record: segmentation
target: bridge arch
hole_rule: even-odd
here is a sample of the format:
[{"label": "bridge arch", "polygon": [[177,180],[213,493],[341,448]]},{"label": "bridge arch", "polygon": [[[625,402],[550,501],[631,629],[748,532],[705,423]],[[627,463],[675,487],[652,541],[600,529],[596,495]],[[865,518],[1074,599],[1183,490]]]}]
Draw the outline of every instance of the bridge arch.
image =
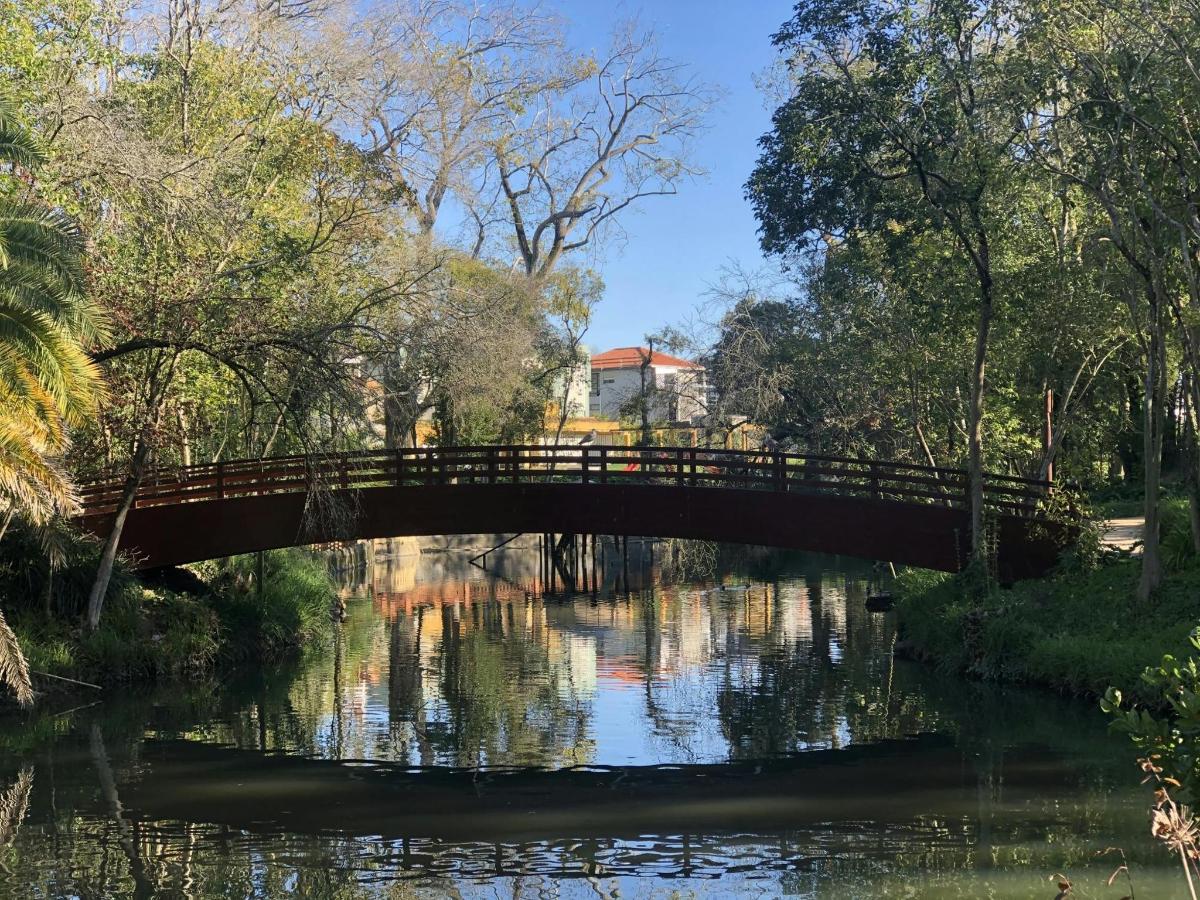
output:
[{"label": "bridge arch", "polygon": [[[143,481],[125,525],[120,546],[142,567],[179,564],[247,552],[339,540],[423,535],[526,532],[634,535],[733,542],[877,559],[953,572],[964,566],[971,541],[965,501],[966,475],[959,470],[826,457],[681,448],[546,447],[533,445],[402,450],[242,461],[155,472]],[[1043,518],[1038,507],[1050,487],[1044,483],[989,475],[987,496],[996,530],[998,568],[1003,581],[1039,575],[1052,566],[1071,529]],[[85,487],[82,527],[98,535],[108,534],[121,484],[100,481]]]}]

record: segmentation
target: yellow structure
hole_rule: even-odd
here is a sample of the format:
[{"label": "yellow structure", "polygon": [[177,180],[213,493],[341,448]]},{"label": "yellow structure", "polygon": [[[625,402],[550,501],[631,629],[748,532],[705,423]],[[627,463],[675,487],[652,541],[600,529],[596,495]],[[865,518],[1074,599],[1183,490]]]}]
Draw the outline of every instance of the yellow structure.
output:
[{"label": "yellow structure", "polygon": [[[589,417],[567,419],[559,441],[564,444],[576,443],[594,430],[597,435],[596,445],[629,447],[636,445],[641,439],[642,431],[640,427],[624,424],[618,420]],[[716,437],[699,427],[677,427],[661,425],[651,425],[654,444],[662,446],[705,446]],[[762,441],[762,429],[747,423],[741,423],[725,436],[722,445],[725,449],[746,450],[758,447]],[[554,431],[550,430],[544,438],[548,443],[554,440]]]}]

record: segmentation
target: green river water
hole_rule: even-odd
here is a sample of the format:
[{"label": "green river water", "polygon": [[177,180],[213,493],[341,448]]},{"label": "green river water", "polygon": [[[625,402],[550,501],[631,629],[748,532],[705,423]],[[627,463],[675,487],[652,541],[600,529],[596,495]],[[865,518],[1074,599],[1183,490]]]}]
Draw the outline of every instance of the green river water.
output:
[{"label": "green river water", "polygon": [[348,615],[333,645],[291,664],[149,693],[110,691],[90,707],[54,700],[33,717],[0,720],[0,896],[21,898],[798,897],[843,898],[1054,898],[1056,872],[1072,878],[1075,897],[1123,898],[1127,883],[1105,884],[1124,851],[1138,898],[1184,898],[1186,890],[1171,857],[1148,837],[1147,798],[1126,739],[1109,735],[1096,707],[1045,693],[963,681],[895,657],[893,621],[863,606],[874,571],[861,563],[818,557],[747,552],[703,579],[662,570],[671,548],[632,545],[628,591],[622,562],[608,549],[598,592],[540,599],[536,551],[503,550],[481,571],[461,551],[376,557],[375,564],[344,573]]}]

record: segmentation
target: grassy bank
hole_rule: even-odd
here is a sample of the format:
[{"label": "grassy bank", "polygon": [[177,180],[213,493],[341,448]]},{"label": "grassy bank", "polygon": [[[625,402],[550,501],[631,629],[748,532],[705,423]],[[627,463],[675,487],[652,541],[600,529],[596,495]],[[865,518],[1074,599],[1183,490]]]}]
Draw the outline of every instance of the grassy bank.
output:
[{"label": "grassy bank", "polygon": [[944,669],[983,678],[1037,684],[1074,694],[1098,696],[1114,684],[1136,699],[1142,690],[1141,673],[1148,667],[1157,666],[1166,652],[1184,658],[1191,650],[1187,635],[1200,621],[1200,561],[1192,555],[1184,503],[1172,502],[1165,511],[1163,548],[1167,567],[1166,581],[1149,603],[1139,603],[1135,596],[1140,560],[1110,556],[1087,568],[1076,566],[1047,578],[1022,582],[1010,588],[982,588],[969,578],[922,571],[903,572],[896,581],[897,612],[904,648]]},{"label": "grassy bank", "polygon": [[53,676],[105,684],[161,681],[200,677],[241,661],[278,658],[327,640],[332,634],[330,610],[335,591],[323,564],[299,550],[266,553],[261,596],[255,584],[255,558],[247,557],[193,566],[193,575],[170,584],[145,584],[120,565],[113,577],[99,629],[91,633],[82,627],[82,616],[96,561],[96,544],[66,532],[54,536],[56,564],[52,573],[45,538],[32,535],[9,535],[0,562],[0,606],[22,645],[39,690],[59,684]]}]

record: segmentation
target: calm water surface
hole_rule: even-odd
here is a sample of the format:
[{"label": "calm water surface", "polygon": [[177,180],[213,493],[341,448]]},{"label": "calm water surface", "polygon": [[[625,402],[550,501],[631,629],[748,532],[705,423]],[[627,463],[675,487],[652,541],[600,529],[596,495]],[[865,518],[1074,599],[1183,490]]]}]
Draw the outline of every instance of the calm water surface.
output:
[{"label": "calm water surface", "polygon": [[1096,853],[1119,845],[1129,859],[1139,899],[1185,897],[1171,860],[1147,838],[1146,800],[1125,741],[1108,735],[1095,708],[1044,694],[962,682],[894,657],[892,621],[863,608],[873,570],[830,558],[744,553],[701,578],[682,571],[670,546],[632,546],[628,566],[608,547],[596,592],[543,599],[536,552],[512,550],[492,556],[485,574],[461,552],[388,555],[345,573],[348,615],[335,643],[291,665],[152,695],[113,695],[85,709],[44,709],[35,718],[0,720],[0,896],[229,898],[590,897],[1054,898],[1053,874],[1064,871],[1075,881],[1075,897],[1123,897],[1124,884],[1104,884],[1118,860]]}]

